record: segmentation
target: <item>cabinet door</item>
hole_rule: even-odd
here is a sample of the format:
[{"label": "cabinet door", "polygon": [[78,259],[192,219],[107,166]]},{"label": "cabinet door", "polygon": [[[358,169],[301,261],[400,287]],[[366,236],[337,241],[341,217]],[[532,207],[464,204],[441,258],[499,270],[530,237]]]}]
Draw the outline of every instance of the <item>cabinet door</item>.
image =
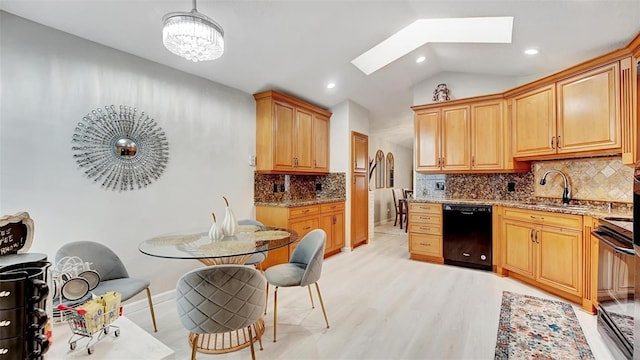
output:
[{"label": "cabinet door", "polygon": [[332,250],[338,250],[342,249],[345,245],[345,215],[344,211],[340,211],[333,214],[332,244]]},{"label": "cabinet door", "polygon": [[324,230],[327,236],[325,248],[325,254],[333,250],[333,239],[334,241],[333,232],[333,228],[334,216],[331,212],[327,214],[322,214],[320,217],[320,222],[319,224],[320,228]]},{"label": "cabinet door", "polygon": [[563,228],[541,227],[536,232],[534,238],[536,242],[537,252],[536,281],[578,296],[582,296],[582,232]]},{"label": "cabinet door", "polygon": [[416,171],[440,171],[440,135],[439,122],[440,110],[435,110],[431,111],[415,113],[416,155]]},{"label": "cabinet door", "polygon": [[475,170],[498,170],[503,169],[504,148],[503,129],[503,112],[504,106],[502,101],[482,104],[471,105],[471,168]]},{"label": "cabinet door", "polygon": [[329,118],[315,113],[313,121],[313,141],[314,171],[320,171],[329,172],[329,156],[330,136],[329,138],[330,130],[330,125]]},{"label": "cabinet door", "polygon": [[368,136],[360,134],[352,135],[352,153],[353,166],[352,171],[355,173],[367,173],[368,169]]},{"label": "cabinet door", "polygon": [[345,238],[344,211],[322,214],[320,218],[320,228],[326,232],[327,236],[327,240],[325,250],[325,254],[341,249],[344,245]]},{"label": "cabinet door", "polygon": [[365,243],[368,238],[368,197],[367,174],[363,173],[354,173],[351,198],[351,207],[352,211],[351,216],[351,246],[354,248]]},{"label": "cabinet door", "polygon": [[533,238],[534,234],[534,225],[530,223],[520,222],[507,219],[504,219],[502,223],[502,238],[503,266],[506,269],[524,275],[533,279],[535,275],[534,270],[534,242]]},{"label": "cabinet door", "polygon": [[[295,231],[298,235],[299,241],[307,234],[312,230],[319,228],[319,216],[314,216],[312,217],[297,219],[290,220],[290,228]],[[290,249],[290,255],[299,242],[298,240],[293,244],[289,245]]]},{"label": "cabinet door", "polygon": [[537,155],[556,154],[555,135],[556,124],[555,97],[555,85],[551,85],[513,98],[511,104],[512,108],[513,144],[514,157],[523,157]]},{"label": "cabinet door", "polygon": [[469,170],[471,162],[470,159],[470,140],[469,106],[449,108],[442,109],[442,132],[441,137],[442,144],[441,148],[443,161],[442,166],[443,170]]},{"label": "cabinet door", "polygon": [[621,148],[620,131],[620,121],[619,64],[614,63],[562,81],[557,83],[558,103],[557,133],[558,137],[557,142],[558,153],[563,153],[581,151],[588,151]]},{"label": "cabinet door", "polygon": [[312,171],[313,167],[313,138],[312,134],[313,126],[313,113],[300,109],[296,109],[295,129],[294,134],[295,143],[294,152],[295,159],[294,167],[296,171]]},{"label": "cabinet door", "polygon": [[294,107],[286,103],[276,101],[274,102],[273,119],[274,152],[274,162],[273,166],[275,170],[292,170],[294,166]]}]

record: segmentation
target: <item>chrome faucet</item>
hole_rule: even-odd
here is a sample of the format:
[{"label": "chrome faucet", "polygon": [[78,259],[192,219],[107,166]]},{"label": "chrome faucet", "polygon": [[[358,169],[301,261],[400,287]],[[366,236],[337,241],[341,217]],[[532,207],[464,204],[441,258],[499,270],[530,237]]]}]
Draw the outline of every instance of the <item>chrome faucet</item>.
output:
[{"label": "chrome faucet", "polygon": [[561,171],[553,169],[552,169],[545,172],[540,181],[540,185],[545,185],[546,183],[546,178],[548,174],[553,172],[561,175],[564,181],[564,189],[562,197],[562,203],[565,204],[569,204],[569,202],[571,198],[571,191],[569,187],[569,184],[567,176]]}]

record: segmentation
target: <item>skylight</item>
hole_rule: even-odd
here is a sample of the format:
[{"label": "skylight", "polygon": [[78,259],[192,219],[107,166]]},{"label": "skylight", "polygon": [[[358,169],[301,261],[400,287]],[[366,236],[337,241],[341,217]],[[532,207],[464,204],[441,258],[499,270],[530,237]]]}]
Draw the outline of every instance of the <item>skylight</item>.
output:
[{"label": "skylight", "polygon": [[513,17],[476,17],[469,18],[420,19],[409,25],[354,59],[350,62],[367,75],[374,72],[423,45],[427,43],[511,43],[513,22]]}]

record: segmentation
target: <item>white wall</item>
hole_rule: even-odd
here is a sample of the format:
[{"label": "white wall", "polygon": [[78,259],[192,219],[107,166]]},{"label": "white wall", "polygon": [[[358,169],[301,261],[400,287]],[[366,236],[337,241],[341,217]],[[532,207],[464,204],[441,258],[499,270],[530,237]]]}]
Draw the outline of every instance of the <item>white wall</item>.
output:
[{"label": "white wall", "polygon": [[331,108],[332,115],[331,122],[331,171],[336,172],[345,171],[347,180],[346,185],[345,224],[345,248],[342,250],[349,251],[351,248],[351,191],[352,169],[350,165],[351,157],[351,132],[354,131],[367,135],[369,134],[369,113],[367,109],[356,103],[350,100],[347,100]]},{"label": "white wall", "polygon": [[413,87],[413,104],[418,105],[432,103],[433,92],[437,85],[441,83],[446,83],[451,100],[484,95],[499,93],[512,88],[519,84],[518,79],[512,77],[451,72],[443,72],[425,80]]},{"label": "white wall", "polygon": [[[255,104],[251,95],[40,25],[0,11],[0,66],[1,76],[0,129],[0,215],[28,211],[35,222],[34,241],[30,251],[47,253],[52,261],[57,249],[64,243],[79,240],[91,240],[106,244],[121,256],[131,275],[151,280],[154,294],[173,289],[179,275],[202,264],[194,260],[172,260],[149,257],[138,252],[138,242],[156,235],[188,229],[208,230],[212,210],[222,216],[224,209],[223,195],[227,196],[238,218],[253,217],[253,168],[248,165],[248,156],[255,153]],[[147,189],[123,192],[106,190],[85,177],[73,159],[71,138],[77,123],[91,110],[111,104],[133,106],[150,114],[164,130],[168,138],[170,159],[165,173]]]}]

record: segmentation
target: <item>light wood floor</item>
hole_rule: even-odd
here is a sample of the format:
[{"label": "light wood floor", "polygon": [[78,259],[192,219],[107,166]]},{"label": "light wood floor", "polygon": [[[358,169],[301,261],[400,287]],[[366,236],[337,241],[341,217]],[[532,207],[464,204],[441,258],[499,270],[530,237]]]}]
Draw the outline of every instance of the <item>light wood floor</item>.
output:
[{"label": "light wood floor", "polygon": [[[265,350],[255,353],[258,359],[492,359],[494,355],[501,299],[503,290],[553,299],[558,298],[509,278],[501,278],[489,272],[408,260],[407,234],[390,225],[376,227],[375,240],[348,253],[342,253],[325,260],[320,284],[331,327],[326,329],[320,307],[311,308],[307,290],[302,288],[281,288],[279,294],[278,342],[273,343],[273,293],[270,291],[269,312],[265,318],[267,328],[263,340]],[[155,305],[159,332],[151,334],[176,352],[175,359],[189,359],[189,347],[186,340],[187,334],[179,322],[173,300]],[[593,352],[597,359],[614,359],[596,329],[596,318],[573,307]],[[198,354],[197,359],[250,359],[249,348],[234,353],[221,355]],[[148,311],[143,310],[125,314],[130,319],[149,332],[151,327]]]}]

